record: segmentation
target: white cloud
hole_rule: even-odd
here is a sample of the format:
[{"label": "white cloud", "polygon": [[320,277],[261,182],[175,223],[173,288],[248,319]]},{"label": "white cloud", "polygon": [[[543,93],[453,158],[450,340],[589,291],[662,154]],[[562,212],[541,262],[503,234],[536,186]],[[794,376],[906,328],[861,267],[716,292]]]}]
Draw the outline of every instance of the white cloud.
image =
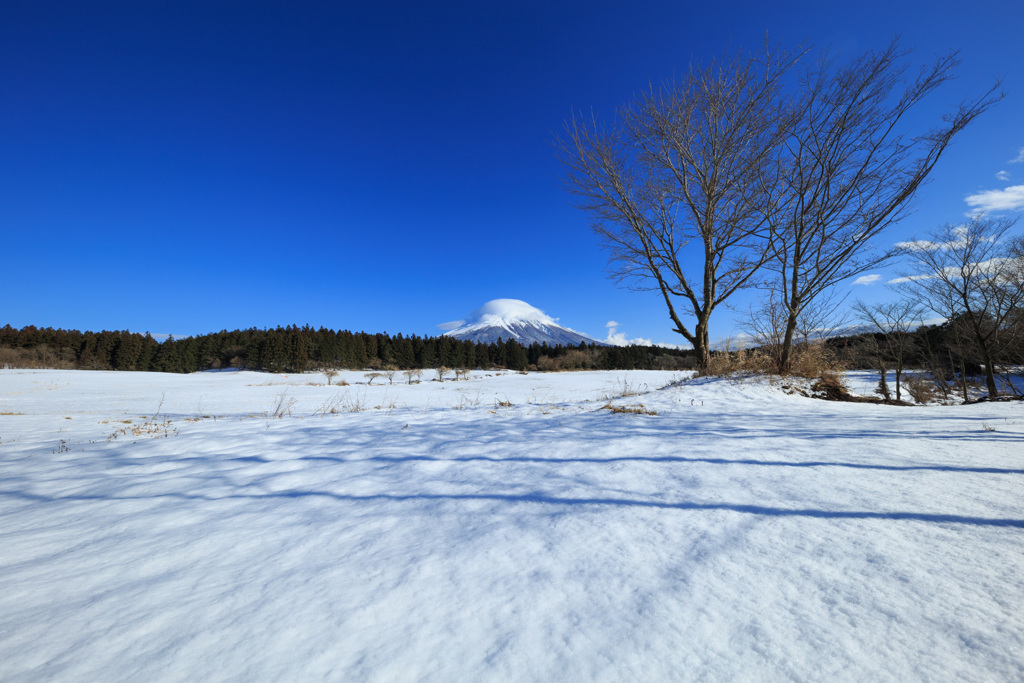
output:
[{"label": "white cloud", "polygon": [[643,346],[652,346],[671,349],[683,350],[692,348],[692,345],[687,342],[681,344],[664,342],[654,342],[649,338],[637,338],[629,339],[625,333],[616,331],[619,323],[615,321],[610,321],[605,325],[608,330],[608,334],[604,342],[611,345],[623,347],[632,345]]},{"label": "white cloud", "polygon": [[1024,163],[1024,146],[1019,151],[1018,156],[1014,159],[1010,160],[1009,163]]},{"label": "white cloud", "polygon": [[[1008,277],[1016,277],[1014,269],[1021,266],[1015,266],[1013,259],[998,257],[988,260],[969,264],[969,270],[975,273],[993,276],[993,281],[1000,281]],[[915,281],[939,278],[939,273],[906,276],[891,280],[886,284],[897,284]],[[963,268],[956,266],[952,266],[942,269],[941,274],[955,281],[963,276]]]},{"label": "white cloud", "polygon": [[[964,248],[968,246],[967,240],[969,232],[969,228],[962,226],[953,229],[953,233],[955,237],[954,241],[946,242],[942,243],[925,240],[918,240],[907,242],[900,242],[895,245],[898,248],[914,251],[933,251],[941,249]],[[993,237],[988,237],[981,241],[992,241]]]},{"label": "white cloud", "polygon": [[996,173],[995,176],[998,180],[1003,181],[1009,181],[1010,175],[1008,171],[1003,170]]},{"label": "white cloud", "polygon": [[616,346],[628,346],[632,345],[649,346],[653,345],[653,340],[641,338],[628,339],[626,333],[616,333],[613,328],[604,341],[609,344]]},{"label": "white cloud", "polygon": [[871,285],[880,280],[881,276],[880,274],[868,274],[857,278],[852,284],[855,285]]},{"label": "white cloud", "polygon": [[894,245],[898,248],[913,251],[933,251],[944,247],[943,243],[938,243],[925,240],[914,240],[916,241],[904,242],[899,242]]},{"label": "white cloud", "polygon": [[983,212],[991,212],[1024,210],[1024,185],[1014,185],[1001,190],[990,190],[968,196],[964,199],[973,209]]},{"label": "white cloud", "polygon": [[918,280],[933,279],[938,276],[930,275],[915,275],[911,276],[901,277],[887,281],[887,284],[897,284],[915,281]]},{"label": "white cloud", "polygon": [[457,328],[465,324],[465,320],[459,320],[439,324],[435,325],[440,329],[446,331],[452,330]]},{"label": "white cloud", "polygon": [[604,341],[609,344],[615,346],[626,346],[633,345],[650,346],[654,344],[651,339],[638,338],[628,339],[626,333],[617,332],[617,328],[620,324],[615,321],[610,321],[605,325],[608,330],[608,335]]}]

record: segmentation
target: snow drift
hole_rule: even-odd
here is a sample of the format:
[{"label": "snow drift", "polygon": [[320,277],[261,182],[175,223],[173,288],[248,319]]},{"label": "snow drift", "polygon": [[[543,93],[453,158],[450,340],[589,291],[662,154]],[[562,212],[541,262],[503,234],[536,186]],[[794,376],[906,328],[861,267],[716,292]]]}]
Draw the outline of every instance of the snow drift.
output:
[{"label": "snow drift", "polygon": [[[696,380],[674,385],[671,373],[614,372],[505,374],[474,372],[469,381],[367,386],[363,373],[341,373],[350,386],[327,386],[323,375],[270,375],[250,372],[167,375],[154,373],[0,370],[0,681],[99,680],[591,681],[654,680],[1020,680],[1024,678],[1023,421],[1018,403],[909,407],[824,402],[787,394],[781,383]],[[612,413],[606,406],[644,407],[644,414]],[[267,415],[284,402],[291,410],[279,420]]]}]

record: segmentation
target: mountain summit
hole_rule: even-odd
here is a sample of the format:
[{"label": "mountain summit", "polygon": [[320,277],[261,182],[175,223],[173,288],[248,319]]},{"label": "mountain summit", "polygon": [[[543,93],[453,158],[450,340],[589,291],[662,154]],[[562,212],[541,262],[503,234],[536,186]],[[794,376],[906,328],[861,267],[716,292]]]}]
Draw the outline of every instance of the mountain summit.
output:
[{"label": "mountain summit", "polygon": [[588,337],[575,331],[558,325],[554,319],[524,301],[513,299],[494,299],[470,314],[469,319],[447,324],[441,327],[456,326],[444,334],[457,339],[488,343],[513,339],[526,346],[535,342],[551,345],[575,346],[580,343],[605,345],[605,343]]}]

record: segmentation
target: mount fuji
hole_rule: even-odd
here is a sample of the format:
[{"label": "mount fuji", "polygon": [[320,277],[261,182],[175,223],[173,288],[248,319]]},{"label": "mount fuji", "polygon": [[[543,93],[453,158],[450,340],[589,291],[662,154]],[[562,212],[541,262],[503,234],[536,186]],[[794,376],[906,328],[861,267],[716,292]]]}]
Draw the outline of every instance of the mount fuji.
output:
[{"label": "mount fuji", "polygon": [[523,301],[514,299],[494,299],[470,314],[469,319],[445,324],[442,328],[455,326],[443,334],[457,339],[486,343],[514,339],[521,344],[544,343],[551,345],[574,346],[583,343],[607,346],[607,343],[599,341],[557,324],[555,320],[538,309]]}]

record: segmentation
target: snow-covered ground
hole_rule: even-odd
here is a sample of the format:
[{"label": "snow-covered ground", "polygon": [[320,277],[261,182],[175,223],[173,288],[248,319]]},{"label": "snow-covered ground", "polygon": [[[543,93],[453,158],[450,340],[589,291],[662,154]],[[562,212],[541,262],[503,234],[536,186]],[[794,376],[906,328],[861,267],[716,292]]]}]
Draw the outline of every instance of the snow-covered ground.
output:
[{"label": "snow-covered ground", "polygon": [[[363,373],[341,373],[350,386],[326,386],[323,375],[278,376],[244,372],[187,374],[0,370],[0,680],[428,680],[457,681],[790,680],[1021,680],[1024,676],[1024,406],[1019,402],[959,406],[901,407],[825,402],[790,394],[767,381],[680,380],[670,373],[606,372],[525,375],[474,373],[469,381],[367,386]],[[642,414],[602,409],[612,397],[611,403]]]}]

